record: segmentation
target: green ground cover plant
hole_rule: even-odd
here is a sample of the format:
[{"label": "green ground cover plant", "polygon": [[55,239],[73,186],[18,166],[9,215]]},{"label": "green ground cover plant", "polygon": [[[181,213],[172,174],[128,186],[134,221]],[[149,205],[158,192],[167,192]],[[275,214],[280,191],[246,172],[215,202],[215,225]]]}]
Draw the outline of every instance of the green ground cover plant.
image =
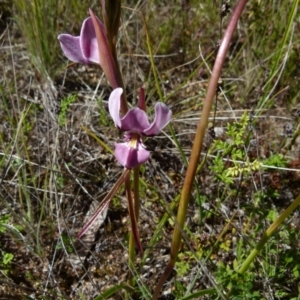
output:
[{"label": "green ground cover plant", "polygon": [[299,89],[300,83],[299,62],[300,37],[299,0],[181,1],[106,1],[20,0],[0,4],[1,51],[0,88],[0,296],[29,299],[300,299],[300,256],[299,216],[300,188]]}]

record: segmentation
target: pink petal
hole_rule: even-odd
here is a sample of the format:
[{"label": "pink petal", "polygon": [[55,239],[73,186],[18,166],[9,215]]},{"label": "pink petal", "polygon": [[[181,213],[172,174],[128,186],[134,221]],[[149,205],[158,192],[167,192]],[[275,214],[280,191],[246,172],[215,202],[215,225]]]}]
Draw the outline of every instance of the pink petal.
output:
[{"label": "pink petal", "polygon": [[77,37],[67,34],[61,34],[57,36],[60,43],[62,49],[66,57],[70,60],[74,62],[84,63],[86,64],[89,62],[84,56],[81,50],[80,43],[80,37],[76,36]]},{"label": "pink petal", "polygon": [[130,147],[128,143],[117,143],[115,146],[115,153],[114,153],[116,158],[120,164],[129,169],[131,169],[147,161],[150,155],[150,152],[143,148],[141,144],[139,142],[137,149],[132,147]]},{"label": "pink petal", "polygon": [[150,136],[158,134],[160,130],[164,128],[170,121],[172,116],[172,111],[163,103],[159,103],[161,102],[155,104],[155,116],[154,120],[150,126],[150,127],[144,130],[143,133],[148,136]]},{"label": "pink petal", "polygon": [[121,129],[125,131],[129,131],[141,133],[150,126],[146,113],[142,110],[138,108],[134,108],[129,110],[125,116],[121,119]]},{"label": "pink petal", "polygon": [[[80,36],[80,42],[81,50],[84,56],[88,61],[93,62],[100,64],[101,64],[99,56],[98,44],[97,42],[95,30],[93,24],[91,17],[90,17],[86,19],[85,19],[82,25]],[[103,25],[97,17],[97,20],[100,26],[104,31],[104,25]]]},{"label": "pink petal", "polygon": [[121,96],[123,92],[123,89],[121,88],[115,88],[110,95],[108,102],[109,112],[115,124],[115,126],[121,128],[120,111],[121,100]]}]

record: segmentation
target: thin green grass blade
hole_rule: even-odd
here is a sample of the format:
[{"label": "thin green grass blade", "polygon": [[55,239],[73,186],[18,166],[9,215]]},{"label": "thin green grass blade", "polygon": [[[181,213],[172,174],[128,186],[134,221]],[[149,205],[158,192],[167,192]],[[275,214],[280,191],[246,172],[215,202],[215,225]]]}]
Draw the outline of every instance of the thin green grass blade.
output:
[{"label": "thin green grass blade", "polygon": [[164,99],[161,87],[159,81],[157,72],[156,67],[154,61],[152,47],[150,40],[149,33],[143,16],[144,25],[146,34],[146,41],[149,54],[150,61],[153,74],[155,82],[155,85],[161,102],[162,100],[162,103]]},{"label": "thin green grass blade", "polygon": [[114,151],[104,142],[91,131],[86,127],[84,126],[80,127],[85,131],[92,137],[107,151],[112,154],[114,154]]},{"label": "thin green grass blade", "polygon": [[280,61],[283,55],[283,51],[286,49],[286,45],[289,37],[291,33],[295,17],[298,9],[299,1],[300,0],[294,0],[293,4],[291,8],[290,15],[288,19],[288,22],[285,28],[286,28],[281,44],[278,47],[279,51],[278,51],[275,59],[275,63],[274,63],[270,72],[269,78],[266,88],[265,86],[265,91],[264,95],[261,99],[261,100],[258,104],[258,109],[261,110],[266,107],[268,107],[268,103],[270,99],[266,98],[268,93],[270,92],[272,80],[276,75],[280,64]]},{"label": "thin green grass blade", "polygon": [[293,213],[295,209],[299,207],[300,203],[300,195],[298,195],[298,196],[286,210],[274,221],[263,235],[261,239],[257,244],[256,246],[251,252],[238,271],[239,273],[243,274],[247,271],[251,264],[268,241],[273,235],[275,232],[282,224],[286,219],[288,217]]},{"label": "thin green grass blade", "polygon": [[193,294],[186,296],[182,298],[179,299],[181,300],[186,300],[195,299],[199,299],[200,296],[211,295],[216,294],[216,290],[213,288],[211,289],[206,289],[195,292]]},{"label": "thin green grass blade", "polygon": [[107,299],[111,297],[115,294],[122,291],[126,291],[128,293],[132,293],[134,292],[134,288],[133,288],[128,285],[124,284],[119,284],[121,285],[116,285],[108,289],[100,295],[93,299],[96,300],[102,300]]}]

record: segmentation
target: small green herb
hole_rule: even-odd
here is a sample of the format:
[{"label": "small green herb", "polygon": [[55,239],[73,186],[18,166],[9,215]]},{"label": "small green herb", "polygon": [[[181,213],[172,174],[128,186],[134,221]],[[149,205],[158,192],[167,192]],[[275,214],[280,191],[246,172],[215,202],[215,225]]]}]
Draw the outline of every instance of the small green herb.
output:
[{"label": "small green herb", "polygon": [[60,126],[64,126],[66,124],[67,112],[68,109],[71,104],[77,99],[77,95],[75,94],[71,94],[73,95],[69,95],[61,100],[60,111],[58,118],[58,122]]}]

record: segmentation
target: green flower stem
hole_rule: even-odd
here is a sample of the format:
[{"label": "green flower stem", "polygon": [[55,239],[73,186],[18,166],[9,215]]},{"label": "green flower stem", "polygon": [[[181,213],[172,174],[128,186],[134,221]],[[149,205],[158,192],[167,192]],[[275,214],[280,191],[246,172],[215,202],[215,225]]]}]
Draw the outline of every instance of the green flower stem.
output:
[{"label": "green flower stem", "polygon": [[[134,167],[133,175],[134,173],[133,184],[134,204],[134,211],[136,223],[138,223],[140,207],[139,188],[139,166],[135,168]],[[130,270],[134,270],[135,250],[135,240],[133,232],[131,230],[130,234],[128,250],[129,256],[129,268]],[[129,279],[129,285],[132,286],[134,285],[134,282],[133,277]]]},{"label": "green flower stem", "polygon": [[135,210],[131,192],[130,180],[126,180],[125,183],[126,195],[128,202],[128,208],[131,224],[131,233],[133,234],[135,241],[137,247],[142,256],[143,253],[143,250],[140,242],[139,235],[136,218],[135,215]]},{"label": "green flower stem", "polygon": [[217,55],[209,83],[201,117],[199,122],[197,128],[190,159],[185,178],[178,210],[174,232],[173,231],[170,259],[167,266],[157,285],[152,299],[157,299],[163,286],[173,269],[177,258],[181,243],[182,231],[183,230],[187,212],[187,208],[197,168],[205,133],[207,127],[209,115],[211,110],[214,98],[221,72],[232,37],[236,27],[237,23],[248,0],[240,0],[236,7],[226,30]]},{"label": "green flower stem", "polygon": [[240,268],[237,272],[243,274],[248,270],[250,265],[268,241],[273,235],[278,228],[293,212],[300,204],[300,195],[298,195],[298,196],[288,208],[274,221],[264,234],[261,239],[244,262]]},{"label": "green flower stem", "polygon": [[[133,232],[131,231],[130,233],[128,249],[128,255],[129,257],[128,262],[129,270],[133,273],[134,268],[135,252],[135,242]],[[134,276],[129,275],[128,285],[133,286],[135,285]]]}]

